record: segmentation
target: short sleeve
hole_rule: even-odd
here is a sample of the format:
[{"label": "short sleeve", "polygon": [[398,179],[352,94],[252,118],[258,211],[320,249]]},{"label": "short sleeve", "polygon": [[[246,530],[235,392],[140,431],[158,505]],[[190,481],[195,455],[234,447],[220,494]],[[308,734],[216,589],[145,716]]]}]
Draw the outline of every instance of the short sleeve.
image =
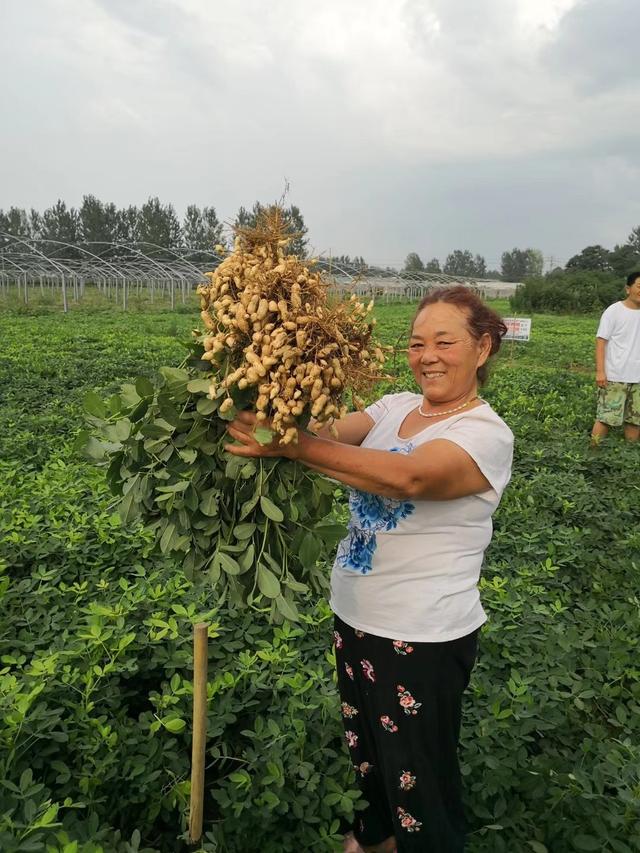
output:
[{"label": "short sleeve", "polygon": [[453,423],[441,438],[452,441],[462,448],[474,461],[493,489],[500,498],[511,477],[514,437],[508,426],[491,410],[484,412],[480,408]]},{"label": "short sleeve", "polygon": [[407,396],[416,396],[404,393],[392,394],[386,395],[376,402],[365,408],[365,413],[369,415],[376,424],[391,411],[394,402],[406,399]]},{"label": "short sleeve", "polygon": [[611,309],[615,306],[609,306],[603,313],[601,317],[596,335],[596,337],[601,338],[605,340],[609,340],[613,332],[614,318],[614,313]]}]

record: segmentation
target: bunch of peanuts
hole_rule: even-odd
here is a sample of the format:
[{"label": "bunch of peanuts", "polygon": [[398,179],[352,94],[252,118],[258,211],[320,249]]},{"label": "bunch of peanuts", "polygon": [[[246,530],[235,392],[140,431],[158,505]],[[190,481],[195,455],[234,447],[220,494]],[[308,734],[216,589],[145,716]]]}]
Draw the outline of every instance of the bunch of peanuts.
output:
[{"label": "bunch of peanuts", "polygon": [[331,301],[328,294],[328,283],[319,271],[313,270],[314,261],[305,263],[296,256],[286,254],[287,238],[279,209],[271,207],[254,228],[238,229],[233,250],[213,272],[207,274],[209,282],[197,288],[201,303],[201,316],[206,328],[202,341],[205,351],[202,358],[211,362],[213,371],[209,396],[215,399],[221,387],[228,394],[218,409],[222,415],[235,405],[234,390],[254,389],[257,420],[279,435],[281,444],[296,442],[299,425],[306,425],[311,417],[318,425],[330,424],[346,415],[345,391],[352,390],[354,406],[361,409],[364,404],[356,392],[362,392],[378,378],[384,361],[383,351],[371,341],[375,321],[370,315],[373,302],[366,307],[353,295],[349,301]]}]

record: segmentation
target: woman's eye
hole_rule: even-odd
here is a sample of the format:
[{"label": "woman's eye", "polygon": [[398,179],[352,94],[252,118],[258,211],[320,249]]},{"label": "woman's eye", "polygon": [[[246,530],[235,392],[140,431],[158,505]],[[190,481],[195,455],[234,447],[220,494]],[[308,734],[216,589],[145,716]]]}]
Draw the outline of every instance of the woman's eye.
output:
[{"label": "woman's eye", "polygon": [[444,347],[448,347],[452,345],[453,342],[441,341],[439,343],[438,341],[438,346]]}]

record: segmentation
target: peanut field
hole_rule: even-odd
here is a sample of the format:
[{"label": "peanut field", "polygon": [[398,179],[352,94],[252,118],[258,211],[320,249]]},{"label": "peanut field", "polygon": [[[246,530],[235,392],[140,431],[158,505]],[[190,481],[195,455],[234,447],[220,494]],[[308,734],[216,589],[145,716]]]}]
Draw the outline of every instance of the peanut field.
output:
[{"label": "peanut field", "polygon": [[[220,604],[205,583],[190,583],[176,559],[156,552],[149,531],[135,524],[123,527],[103,472],[74,451],[74,441],[83,424],[82,401],[87,391],[97,389],[106,397],[137,375],[154,381],[161,366],[179,364],[199,315],[196,302],[176,312],[75,308],[66,316],[37,304],[0,313],[0,849],[5,853],[173,853],[189,850],[185,834],[189,792],[192,624],[204,620],[211,624],[204,850],[213,853],[279,853],[340,850],[341,834],[360,804],[343,738],[333,670],[331,613],[321,593],[305,598],[298,621],[272,625],[265,614]],[[633,853],[640,848],[640,670],[637,653],[640,606],[639,448],[626,446],[616,433],[596,452],[588,450],[588,437],[595,410],[593,347],[597,316],[538,316],[529,343],[505,343],[483,394],[512,428],[517,439],[514,474],[495,519],[495,533],[483,570],[482,597],[489,615],[465,708],[461,756],[466,789],[470,853]],[[381,342],[396,347],[376,394],[413,387],[402,349],[414,306],[398,303],[375,308]],[[344,518],[344,495],[336,494],[335,519]]]}]

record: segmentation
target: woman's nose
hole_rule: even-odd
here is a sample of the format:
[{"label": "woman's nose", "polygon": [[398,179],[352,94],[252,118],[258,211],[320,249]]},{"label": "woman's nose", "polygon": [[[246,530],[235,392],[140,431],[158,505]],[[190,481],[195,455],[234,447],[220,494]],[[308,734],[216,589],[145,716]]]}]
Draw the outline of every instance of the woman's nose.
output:
[{"label": "woman's nose", "polygon": [[437,352],[435,348],[431,348],[427,346],[424,346],[421,357],[421,363],[432,363],[438,360],[438,356]]}]

